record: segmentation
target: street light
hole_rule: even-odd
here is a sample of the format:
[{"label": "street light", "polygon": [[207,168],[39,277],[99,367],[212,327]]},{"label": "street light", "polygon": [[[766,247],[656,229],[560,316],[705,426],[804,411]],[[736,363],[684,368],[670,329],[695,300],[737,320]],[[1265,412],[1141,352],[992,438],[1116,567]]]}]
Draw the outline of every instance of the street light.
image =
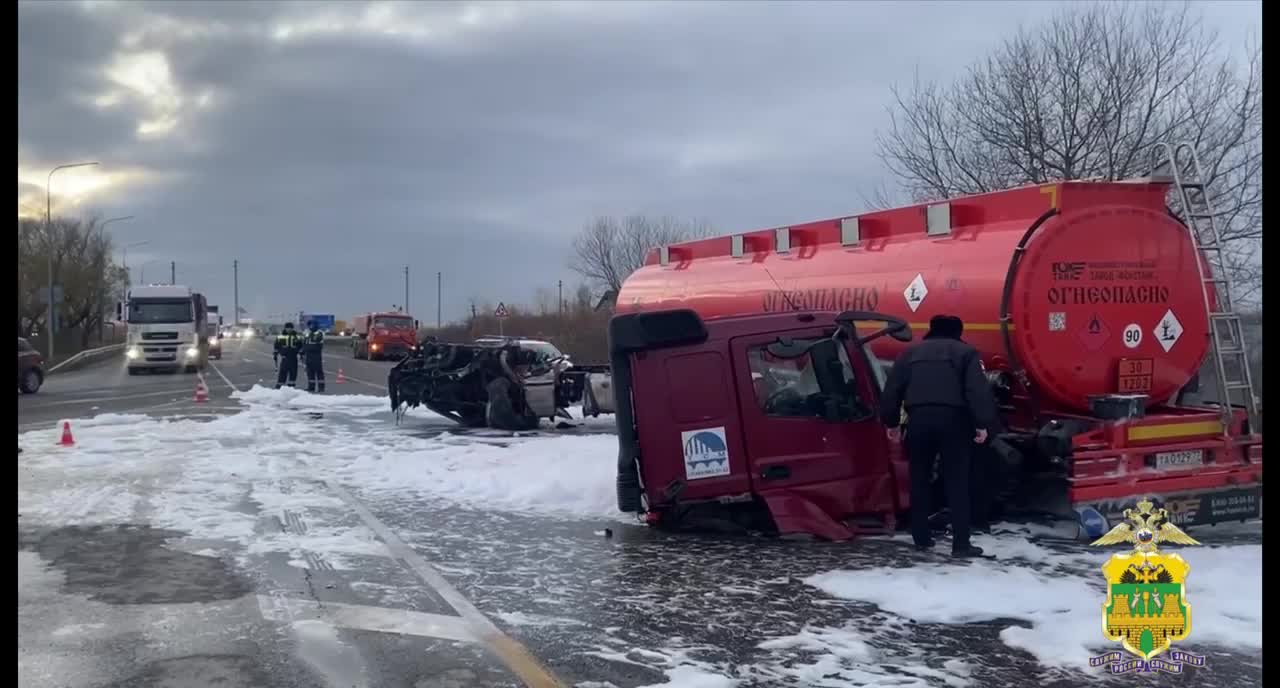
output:
[{"label": "street light", "polygon": [[55,167],[48,173],[46,187],[46,231],[48,238],[48,270],[47,317],[46,328],[48,340],[48,360],[52,363],[54,356],[54,319],[53,288],[54,284],[53,267],[53,242],[51,220],[51,182],[54,172],[63,169],[98,165],[99,163],[95,161],[60,165]]},{"label": "street light", "polygon": [[[149,244],[150,240],[142,240],[144,241],[133,242],[122,247],[122,266],[125,270],[129,281],[131,281],[131,274],[129,271],[127,260],[127,252],[129,248],[133,248]],[[122,292],[121,299],[123,302],[125,295],[123,289]]]},{"label": "street light", "polygon": [[157,262],[164,262],[160,258],[155,260],[148,261],[140,266],[140,282],[145,282],[145,266],[153,264]]},{"label": "street light", "polygon": [[128,272],[127,255],[128,248],[134,248],[152,243],[148,240],[144,240],[128,244],[122,247],[122,265]]},{"label": "street light", "polygon": [[129,220],[134,218],[135,216],[129,215],[131,216],[124,216],[120,217],[110,218],[102,222],[98,227],[100,234],[104,234],[106,226],[113,222]]}]

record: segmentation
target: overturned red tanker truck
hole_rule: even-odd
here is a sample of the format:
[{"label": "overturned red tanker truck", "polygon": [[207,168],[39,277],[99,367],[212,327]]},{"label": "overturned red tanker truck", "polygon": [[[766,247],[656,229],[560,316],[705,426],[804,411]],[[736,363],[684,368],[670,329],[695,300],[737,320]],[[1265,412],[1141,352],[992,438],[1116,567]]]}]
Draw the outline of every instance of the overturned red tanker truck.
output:
[{"label": "overturned red tanker truck", "polygon": [[[908,510],[905,466],[897,448],[877,440],[875,414],[828,413],[822,393],[795,412],[773,413],[750,404],[748,390],[772,365],[751,349],[798,338],[796,314],[814,314],[805,336],[811,340],[836,330],[835,313],[859,311],[894,320],[921,334],[934,314],[955,314],[965,321],[965,339],[978,348],[1007,423],[997,445],[1013,479],[1002,499],[1022,507],[1076,520],[1088,537],[1105,532],[1125,507],[1144,497],[1163,504],[1177,525],[1192,526],[1260,517],[1262,442],[1238,315],[1231,311],[1226,271],[1217,270],[1217,227],[1205,227],[1205,188],[1192,180],[1152,178],[1130,182],[1070,182],[1054,183],[660,247],[625,281],[618,295],[612,359],[621,446],[618,471],[618,507],[658,523],[712,502],[763,502],[779,529],[838,537],[858,532],[851,519],[879,513],[881,525]],[[677,310],[696,314],[711,338],[680,346],[707,347],[724,318],[728,342],[698,365],[682,361],[668,339],[621,335],[637,326],[634,317]],[[902,337],[878,337],[865,344],[877,380],[906,344]],[[1186,402],[1205,360],[1213,363],[1219,403]],[[714,361],[724,364],[723,391],[713,384],[701,392],[679,380]],[[739,421],[711,423],[715,396],[737,400]],[[790,324],[757,321],[770,335],[753,336],[742,317],[790,313]],[[818,394],[823,362],[788,371]],[[722,473],[706,472],[696,460],[710,452],[725,458]],[[1185,221],[1165,207],[1171,187],[1182,208]],[[698,434],[714,424],[716,444]],[[868,495],[862,504],[832,494]]]}]

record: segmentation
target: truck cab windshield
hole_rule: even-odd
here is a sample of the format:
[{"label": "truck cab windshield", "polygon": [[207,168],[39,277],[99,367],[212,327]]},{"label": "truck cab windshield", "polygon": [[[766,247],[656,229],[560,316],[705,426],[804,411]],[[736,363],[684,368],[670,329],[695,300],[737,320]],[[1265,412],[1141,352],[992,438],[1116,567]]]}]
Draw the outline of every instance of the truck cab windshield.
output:
[{"label": "truck cab windshield", "polygon": [[748,362],[756,399],[765,415],[787,417],[823,417],[828,400],[850,405],[851,417],[864,415],[865,408],[858,396],[855,374],[844,348],[827,340],[797,340],[797,346],[816,344],[807,354],[794,358],[781,358],[770,354],[766,345],[748,348]]},{"label": "truck cab windshield", "polygon": [[375,317],[373,324],[376,327],[381,327],[391,329],[412,329],[413,325],[413,319],[397,317]]},{"label": "truck cab windshield", "polygon": [[132,300],[129,304],[128,322],[135,324],[189,323],[193,321],[192,305],[191,300],[173,299],[171,300]]}]

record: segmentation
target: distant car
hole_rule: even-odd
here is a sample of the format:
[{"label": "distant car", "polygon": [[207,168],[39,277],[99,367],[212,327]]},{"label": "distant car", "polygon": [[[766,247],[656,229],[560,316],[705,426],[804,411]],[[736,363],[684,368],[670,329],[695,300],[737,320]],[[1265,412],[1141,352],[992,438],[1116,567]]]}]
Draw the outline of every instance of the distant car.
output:
[{"label": "distant car", "polygon": [[30,394],[36,393],[42,385],[45,374],[43,357],[30,344],[26,339],[18,337],[18,387],[23,393]]},{"label": "distant car", "polygon": [[208,355],[210,359],[222,360],[222,344],[223,334],[215,328],[211,326],[208,338]]}]

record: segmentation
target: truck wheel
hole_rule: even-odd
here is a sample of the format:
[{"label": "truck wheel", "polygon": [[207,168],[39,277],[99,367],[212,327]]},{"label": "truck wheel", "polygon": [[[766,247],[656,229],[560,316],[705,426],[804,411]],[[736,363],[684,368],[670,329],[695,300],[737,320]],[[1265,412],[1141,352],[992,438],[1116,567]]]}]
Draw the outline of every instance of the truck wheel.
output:
[{"label": "truck wheel", "polygon": [[26,394],[34,394],[39,390],[43,382],[43,378],[39,370],[30,367],[23,375],[19,385],[20,390]]},{"label": "truck wheel", "polygon": [[486,423],[490,428],[511,431],[529,430],[537,427],[538,421],[537,417],[531,418],[517,413],[512,402],[510,393],[511,383],[507,378],[496,378],[486,387],[487,397],[485,417]]}]

